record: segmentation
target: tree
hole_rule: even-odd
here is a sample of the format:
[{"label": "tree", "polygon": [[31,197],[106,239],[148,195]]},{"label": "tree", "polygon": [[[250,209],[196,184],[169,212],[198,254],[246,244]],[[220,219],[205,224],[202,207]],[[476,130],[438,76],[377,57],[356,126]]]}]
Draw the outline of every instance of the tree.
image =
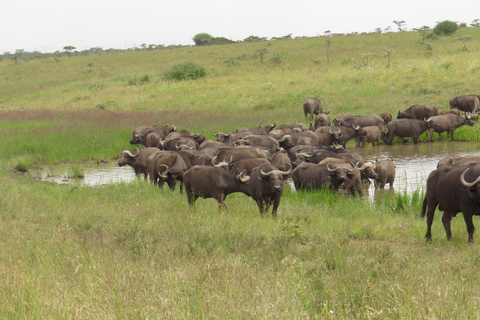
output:
[{"label": "tree", "polygon": [[444,21],[436,23],[438,24],[433,28],[433,33],[437,35],[443,35],[448,36],[454,34],[459,28],[458,24],[455,22],[447,20]]},{"label": "tree", "polygon": [[16,50],[15,54],[14,54],[9,58],[13,60],[15,64],[17,64],[19,60],[20,60],[23,55],[24,50],[23,49],[17,50]]},{"label": "tree", "polygon": [[200,34],[196,34],[193,38],[193,42],[194,41],[196,46],[209,45],[210,45],[213,38],[210,34],[206,33],[198,33]]},{"label": "tree", "polygon": [[63,49],[67,54],[69,56],[70,56],[72,51],[76,49],[76,47],[72,46],[64,46]]},{"label": "tree", "polygon": [[406,30],[405,23],[406,25],[406,22],[402,20],[401,21],[397,20],[392,21],[396,24],[399,31],[402,32]]}]

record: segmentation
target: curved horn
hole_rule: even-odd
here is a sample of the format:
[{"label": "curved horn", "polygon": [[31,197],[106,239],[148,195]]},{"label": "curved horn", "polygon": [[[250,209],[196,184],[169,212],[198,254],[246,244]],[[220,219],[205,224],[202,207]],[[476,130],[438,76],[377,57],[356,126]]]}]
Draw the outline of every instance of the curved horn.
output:
[{"label": "curved horn", "polygon": [[218,137],[218,135],[219,133],[214,131],[213,134],[213,136]]},{"label": "curved horn", "polygon": [[432,121],[430,118],[425,117],[424,120],[424,121],[428,123]]},{"label": "curved horn", "polygon": [[331,162],[328,162],[326,166],[328,171],[332,172],[336,171],[336,168],[331,169],[329,165],[330,165]]},{"label": "curved horn", "polygon": [[289,163],[284,163],[289,166],[289,170],[285,171],[277,170],[279,171],[281,175],[286,175],[290,174],[293,168],[293,166]]},{"label": "curved horn", "polygon": [[263,127],[261,126],[263,122],[263,120],[262,120],[259,125],[259,127]]},{"label": "curved horn", "polygon": [[136,147],[137,154],[134,154],[128,150],[123,150],[122,153],[124,153],[133,158],[135,158],[139,156],[139,151],[141,151],[137,148],[139,147]]},{"label": "curved horn", "polygon": [[358,166],[359,162],[357,162],[356,166],[358,167],[360,171],[362,171],[368,168],[368,167],[372,167],[372,169],[374,168],[374,164],[372,163],[367,162],[365,163],[360,167]]},{"label": "curved horn", "polygon": [[331,111],[329,108],[328,112],[323,112],[328,115]]},{"label": "curved horn", "polygon": [[353,162],[349,162],[351,163],[347,163],[349,164],[353,167],[351,169],[347,169],[346,167],[346,169],[349,173],[353,172],[355,167],[356,167],[354,163]]},{"label": "curved horn", "polygon": [[160,167],[164,167],[166,168],[163,173],[163,174],[159,172],[157,172],[162,179],[167,179],[168,177],[168,175],[164,173],[168,170],[169,167],[167,165],[163,164],[162,164],[158,166]]},{"label": "curved horn", "polygon": [[279,138],[278,142],[283,142],[292,136],[288,135],[285,135],[280,139]]},{"label": "curved horn", "polygon": [[275,119],[271,119],[273,120],[273,125],[270,125],[272,129],[275,128],[277,123],[276,123]]},{"label": "curved horn", "polygon": [[476,184],[480,183],[480,176],[476,178],[473,182],[470,183],[466,182],[464,177],[466,172],[471,168],[467,168],[462,174],[460,178],[461,183],[465,186],[467,187],[471,187],[476,185]]},{"label": "curved horn", "polygon": [[274,171],[273,169],[272,171],[265,173],[267,172],[264,172],[261,168],[260,170],[260,174],[263,176],[267,177],[271,175]]},{"label": "curved horn", "polygon": [[312,154],[308,154],[303,152],[299,153],[298,152],[296,156],[298,157],[299,155],[302,156],[309,158],[314,156],[313,152]]},{"label": "curved horn", "polygon": [[249,182],[250,180],[250,176],[246,176],[244,172],[242,172],[237,176],[240,181],[244,183]]}]

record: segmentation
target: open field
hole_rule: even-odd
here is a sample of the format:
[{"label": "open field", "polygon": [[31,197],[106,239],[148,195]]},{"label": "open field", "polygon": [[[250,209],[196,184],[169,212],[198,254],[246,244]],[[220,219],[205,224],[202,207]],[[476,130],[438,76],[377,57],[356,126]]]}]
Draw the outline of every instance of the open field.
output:
[{"label": "open field", "polygon": [[[0,60],[0,131],[2,135],[0,163],[0,318],[5,319],[190,319],[194,318],[329,319],[471,319],[480,317],[479,280],[480,251],[477,244],[468,245],[465,224],[460,213],[452,223],[453,240],[447,242],[439,211],[433,224],[433,243],[425,244],[426,222],[419,218],[424,189],[412,194],[389,194],[375,201],[332,194],[326,191],[292,193],[286,188],[276,219],[260,215],[254,201],[242,194],[232,194],[226,199],[227,212],[219,211],[214,199],[199,199],[194,210],[188,207],[186,196],[166,189],[160,191],[144,180],[91,188],[41,182],[28,172],[15,171],[16,166],[38,171],[44,166],[64,166],[113,162],[122,148],[134,149],[128,143],[135,126],[169,123],[211,137],[214,130],[228,131],[274,119],[279,123],[305,122],[301,105],[304,99],[316,95],[333,116],[348,114],[396,113],[412,105],[431,103],[446,110],[453,94],[480,93],[480,28],[462,28],[461,36],[428,40],[430,49],[420,45],[421,35],[416,32],[330,37],[331,45],[327,49],[325,37],[213,46],[39,59],[18,62]],[[176,82],[163,80],[162,75],[170,66],[189,61],[207,68],[207,76],[201,80]],[[480,136],[478,125],[457,130],[454,139],[468,141],[478,147]],[[256,50],[267,49],[262,65]],[[472,37],[464,47],[460,38]]]}]

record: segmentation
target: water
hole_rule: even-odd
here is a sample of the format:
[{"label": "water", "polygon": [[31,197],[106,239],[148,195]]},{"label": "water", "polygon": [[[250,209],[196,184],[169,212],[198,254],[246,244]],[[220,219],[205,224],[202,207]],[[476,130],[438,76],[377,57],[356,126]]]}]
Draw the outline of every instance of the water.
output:
[{"label": "water", "polygon": [[[431,171],[436,170],[438,161],[448,155],[457,155],[467,157],[478,157],[480,154],[479,146],[475,143],[467,142],[438,142],[434,143],[421,143],[417,145],[411,144],[380,145],[379,147],[374,147],[354,148],[348,151],[360,153],[368,160],[372,160],[393,157],[393,161],[396,167],[396,175],[394,185],[394,191],[397,192],[410,194],[417,190],[425,190],[427,178]],[[369,196],[373,196],[376,192],[373,183],[368,189]],[[389,189],[388,183],[385,189]]]},{"label": "water", "polygon": [[[475,143],[463,142],[437,142],[433,143],[421,143],[417,145],[410,144],[381,145],[377,147],[368,146],[361,148],[350,147],[347,151],[360,153],[368,160],[372,160],[393,157],[394,164],[396,165],[396,176],[394,184],[394,191],[403,193],[406,192],[410,194],[415,191],[425,189],[427,177],[431,171],[435,170],[439,160],[448,155],[458,155],[468,157],[480,156],[480,152],[479,145]],[[47,181],[64,184],[77,184],[89,186],[93,186],[106,185],[112,183],[133,181],[135,177],[133,169],[130,166],[120,167],[114,163],[82,168],[85,178],[73,178],[66,174],[53,174],[43,173],[41,179]],[[369,197],[374,196],[377,192],[372,183],[367,189]],[[388,191],[389,185],[384,188]]]}]

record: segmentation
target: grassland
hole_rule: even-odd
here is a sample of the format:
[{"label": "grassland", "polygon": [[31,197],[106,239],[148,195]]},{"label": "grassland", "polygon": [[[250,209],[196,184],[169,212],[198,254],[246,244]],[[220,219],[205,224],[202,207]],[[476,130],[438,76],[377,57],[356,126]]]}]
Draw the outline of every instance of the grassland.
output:
[{"label": "grassland", "polygon": [[[38,59],[18,62],[0,60],[0,131],[2,135],[0,164],[0,318],[5,319],[190,319],[194,318],[327,319],[470,319],[480,317],[478,266],[480,262],[478,245],[468,245],[465,225],[460,215],[452,221],[453,240],[447,241],[437,212],[431,245],[423,241],[426,225],[419,217],[422,195],[420,191],[412,195],[395,194],[373,201],[336,195],[327,192],[293,193],[286,189],[277,218],[260,215],[253,201],[240,193],[227,197],[227,212],[220,212],[213,200],[199,200],[194,210],[188,208],[185,195],[159,190],[143,180],[92,188],[51,184],[37,180],[30,172],[21,173],[14,170],[21,165],[32,171],[50,165],[111,162],[127,144],[135,126],[174,123],[178,128],[210,135],[215,130],[232,130],[276,118],[278,123],[305,122],[300,105],[306,97],[317,96],[332,115],[390,112],[394,114],[414,104],[432,103],[444,109],[453,94],[480,93],[480,28],[463,28],[460,36],[428,40],[430,47],[420,45],[421,35],[416,32],[338,36],[330,36],[331,44],[327,49],[325,37],[174,49]],[[196,81],[173,82],[164,80],[161,74],[171,66],[189,61],[207,68],[207,77]],[[454,138],[479,143],[478,125],[457,131]],[[261,64],[257,49],[269,51]],[[471,37],[466,50],[460,38]]]}]

